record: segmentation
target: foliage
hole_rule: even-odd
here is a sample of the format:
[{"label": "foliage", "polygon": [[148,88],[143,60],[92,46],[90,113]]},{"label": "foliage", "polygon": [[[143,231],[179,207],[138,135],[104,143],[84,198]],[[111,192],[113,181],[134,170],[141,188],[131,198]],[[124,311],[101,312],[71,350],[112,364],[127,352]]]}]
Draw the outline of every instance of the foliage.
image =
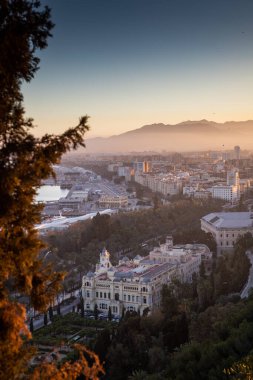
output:
[{"label": "foliage", "polygon": [[72,380],[76,379],[81,375],[84,379],[88,380],[90,379],[99,380],[100,375],[104,373],[104,371],[101,365],[97,356],[91,351],[85,347],[80,345],[75,345],[76,350],[78,350],[79,354],[79,359],[72,363],[68,361],[63,364],[58,368],[53,364],[43,364],[35,369],[31,377],[32,380],[49,380],[47,379],[62,380],[67,379]]},{"label": "foliage", "polygon": [[210,234],[207,234],[200,230],[200,218],[209,212],[213,212],[219,209],[220,203],[216,201],[209,201],[209,202],[187,199],[178,201],[168,206],[157,208],[154,213],[153,209],[136,212],[130,212],[109,216],[99,214],[91,220],[79,223],[69,227],[68,232],[54,232],[48,235],[45,239],[60,260],[66,262],[75,252],[76,258],[76,263],[82,273],[88,270],[95,265],[98,259],[99,252],[105,245],[112,256],[112,261],[116,262],[119,254],[123,255],[127,254],[133,257],[137,254],[141,254],[145,255],[146,251],[141,247],[142,243],[148,241],[151,247],[158,244],[164,239],[167,234],[173,234],[175,243],[200,243],[207,244],[212,251],[216,251],[216,245],[214,240]]},{"label": "foliage", "polygon": [[226,369],[225,368],[224,373],[230,376],[228,377],[232,379],[248,380],[252,380],[253,378],[253,356],[252,354],[244,358],[240,361],[235,363],[231,366],[231,368]]},{"label": "foliage", "polygon": [[[40,60],[36,54],[36,50],[45,48],[53,26],[50,17],[50,11],[48,7],[41,9],[39,1],[17,0],[0,0],[0,134],[0,195],[2,201],[0,207],[0,258],[1,262],[0,275],[0,319],[1,329],[0,356],[0,379],[13,379],[21,377],[27,369],[27,361],[30,355],[28,348],[24,343],[26,339],[30,338],[30,334],[25,323],[26,316],[24,307],[11,300],[10,291],[15,290],[30,297],[31,304],[35,309],[45,311],[60,288],[63,274],[54,272],[49,265],[43,265],[38,256],[38,251],[43,247],[43,243],[39,240],[34,225],[40,221],[41,206],[35,204],[34,199],[42,180],[53,174],[52,165],[58,163],[63,153],[84,145],[83,135],[89,128],[87,124],[88,116],[81,117],[76,127],[69,129],[60,136],[46,134],[41,138],[35,138],[31,132],[33,125],[33,120],[25,116],[21,86],[23,82],[30,82],[38,69]],[[47,372],[47,378],[57,378],[57,368],[43,366],[43,377]],[[82,357],[79,367],[84,369],[85,363]],[[39,373],[41,369],[37,369],[34,376]],[[10,288],[6,283],[13,284]],[[68,371],[67,366],[63,371]]]}]

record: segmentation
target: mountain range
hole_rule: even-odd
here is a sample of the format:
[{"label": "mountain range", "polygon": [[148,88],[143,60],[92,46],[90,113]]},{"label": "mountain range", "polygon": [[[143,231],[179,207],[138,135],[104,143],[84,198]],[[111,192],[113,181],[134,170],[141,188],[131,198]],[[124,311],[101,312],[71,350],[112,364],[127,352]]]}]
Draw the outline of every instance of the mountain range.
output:
[{"label": "mountain range", "polygon": [[86,149],[87,153],[122,153],[133,152],[156,151],[164,150],[170,152],[176,152],[191,151],[232,149],[236,145],[240,145],[241,149],[253,150],[253,120],[235,122],[231,121],[223,123],[218,123],[204,119],[199,121],[186,121],[173,125],[160,123],[156,124],[146,125],[140,128],[128,131],[124,133],[105,138],[101,137],[86,139]]}]

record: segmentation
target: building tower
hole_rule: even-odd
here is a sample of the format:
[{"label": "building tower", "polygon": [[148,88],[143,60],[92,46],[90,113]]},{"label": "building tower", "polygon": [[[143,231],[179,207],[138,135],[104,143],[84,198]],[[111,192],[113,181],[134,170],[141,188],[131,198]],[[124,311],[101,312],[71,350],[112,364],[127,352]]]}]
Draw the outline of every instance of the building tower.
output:
[{"label": "building tower", "polygon": [[151,162],[147,161],[143,161],[143,173],[147,173],[151,172]]},{"label": "building tower", "polygon": [[166,249],[169,250],[173,249],[173,239],[172,235],[168,235],[166,238]]},{"label": "building tower", "polygon": [[96,272],[107,272],[112,266],[111,262],[110,261],[110,253],[105,249],[107,248],[103,248],[102,252],[100,254],[100,260],[98,264],[96,266]]},{"label": "building tower", "polygon": [[235,168],[227,172],[227,185],[237,186],[239,187],[240,182],[239,173],[238,169],[235,169]]},{"label": "building tower", "polygon": [[235,146],[234,149],[234,157],[236,160],[240,160],[240,146]]}]

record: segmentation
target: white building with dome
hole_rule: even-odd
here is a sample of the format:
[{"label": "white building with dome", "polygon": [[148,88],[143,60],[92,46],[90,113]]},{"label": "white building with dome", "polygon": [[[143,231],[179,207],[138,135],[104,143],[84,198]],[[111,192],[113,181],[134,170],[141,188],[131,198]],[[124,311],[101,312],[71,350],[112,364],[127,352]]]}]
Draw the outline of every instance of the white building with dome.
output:
[{"label": "white building with dome", "polygon": [[179,245],[173,246],[172,236],[168,236],[165,243],[154,249],[148,256],[144,257],[138,255],[131,260],[127,257],[123,257],[119,262],[117,266],[112,266],[109,252],[104,248],[100,255],[99,263],[96,266],[95,272],[89,272],[83,277],[82,286],[82,296],[84,300],[84,306],[85,310],[93,310],[96,304],[99,310],[107,313],[110,307],[113,314],[117,316],[122,316],[123,309],[138,312],[142,315],[145,309],[153,310],[159,308],[161,300],[161,291],[163,284],[167,284],[171,283],[172,279],[176,278],[183,282],[191,282],[193,273],[198,273],[201,259],[205,259],[211,255],[207,246],[199,244],[189,245]]}]

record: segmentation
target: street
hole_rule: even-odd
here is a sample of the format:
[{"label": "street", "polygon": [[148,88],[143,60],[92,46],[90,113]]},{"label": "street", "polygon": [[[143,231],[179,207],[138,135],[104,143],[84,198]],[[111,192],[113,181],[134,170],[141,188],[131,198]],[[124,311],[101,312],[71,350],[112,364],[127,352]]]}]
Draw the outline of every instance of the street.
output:
[{"label": "street", "polygon": [[[72,308],[77,306],[80,301],[78,297],[77,299],[76,299],[68,305],[62,306],[62,304],[60,310],[61,314],[61,315],[65,315],[72,311]],[[34,330],[36,330],[44,326],[44,314],[41,314],[38,319],[38,317],[33,318],[33,326]],[[51,322],[49,319],[49,315],[48,317],[48,324],[52,323]],[[53,315],[57,315],[55,311]]]}]

